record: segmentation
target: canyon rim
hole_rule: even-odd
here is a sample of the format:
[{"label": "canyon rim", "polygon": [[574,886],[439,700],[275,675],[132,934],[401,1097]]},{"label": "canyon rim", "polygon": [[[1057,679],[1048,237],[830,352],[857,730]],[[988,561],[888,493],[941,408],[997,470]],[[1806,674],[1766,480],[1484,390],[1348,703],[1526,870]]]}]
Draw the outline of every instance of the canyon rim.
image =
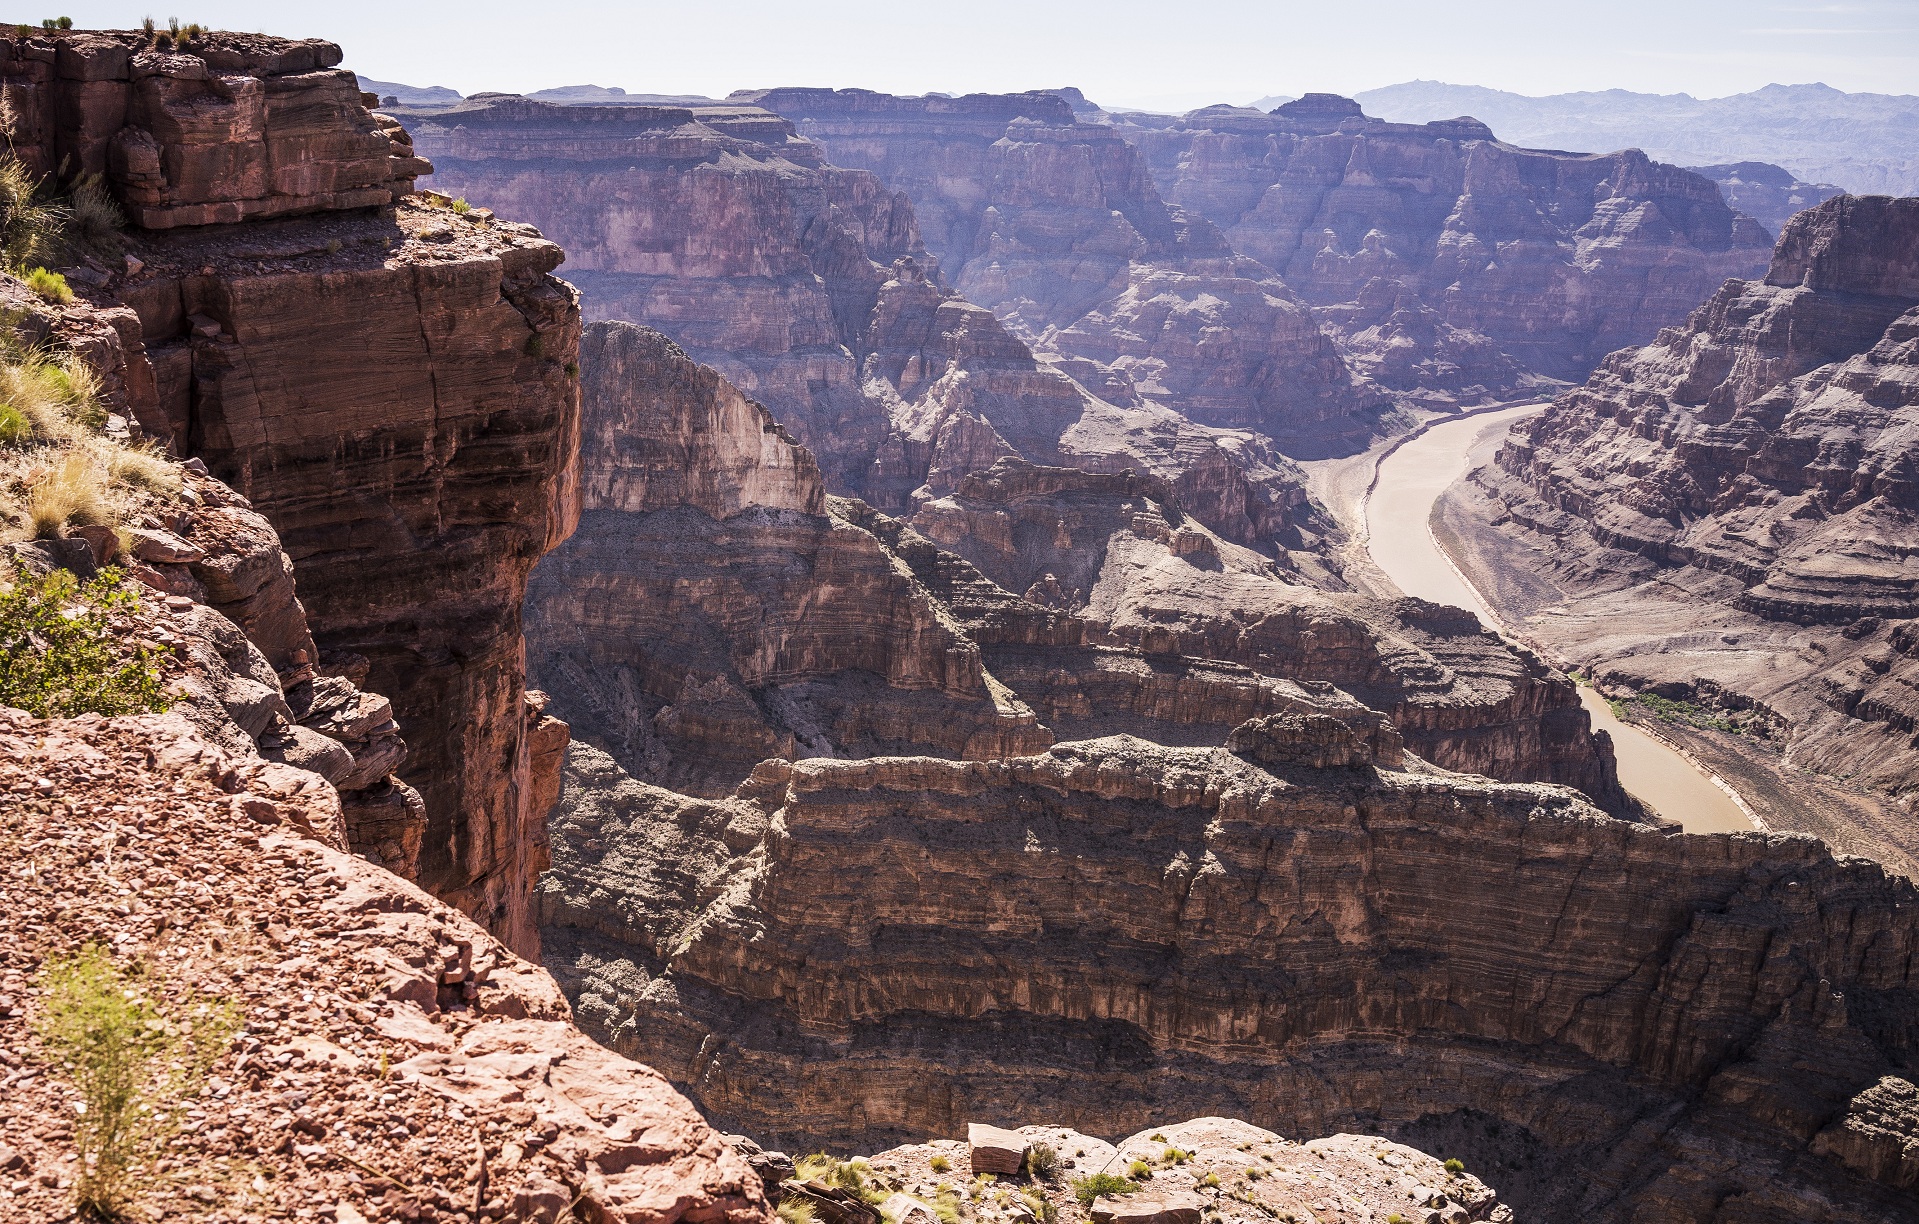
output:
[{"label": "canyon rim", "polygon": [[[746,81],[720,97],[591,86],[467,94],[363,79],[334,42],[179,25],[91,31],[62,18],[0,32],[0,884],[0,1218],[671,1224],[1399,1224],[1919,1220],[1919,832],[1919,199],[1849,193],[1758,159],[1681,167],[1636,148],[1534,149],[1470,115],[1401,123],[1370,112],[1450,94],[1402,89],[1149,113],[1060,88],[917,94]],[[1370,552],[1365,505],[1387,455],[1431,425],[1531,405],[1474,443],[1422,524],[1490,617],[1405,594]],[[1752,829],[1702,835],[1626,784],[1597,700],[1736,798]],[[1777,157],[1811,165],[1803,131]]]}]

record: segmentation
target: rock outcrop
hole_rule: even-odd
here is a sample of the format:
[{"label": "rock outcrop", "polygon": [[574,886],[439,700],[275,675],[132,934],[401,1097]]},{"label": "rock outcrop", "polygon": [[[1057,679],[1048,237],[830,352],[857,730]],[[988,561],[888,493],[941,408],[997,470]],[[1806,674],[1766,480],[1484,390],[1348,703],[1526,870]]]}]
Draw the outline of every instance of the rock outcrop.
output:
[{"label": "rock outcrop", "polygon": [[[385,713],[334,700],[328,678],[344,677],[389,698],[409,748],[400,772],[425,805],[390,791],[365,811],[369,845],[417,862],[420,881],[529,953],[536,948],[527,890],[544,863],[544,831],[530,768],[539,715],[526,703],[519,615],[525,581],[534,561],[573,527],[576,500],[578,305],[573,289],[550,275],[563,255],[533,230],[409,196],[414,177],[429,170],[398,123],[371,111],[333,44],[218,32],[161,43],[140,32],[43,32],[0,38],[0,77],[29,138],[15,145],[28,165],[65,174],[98,173],[131,220],[122,259],[72,268],[72,285],[105,314],[88,354],[137,426],[245,495],[281,537],[263,561],[207,583],[211,603],[246,605],[238,619],[278,672],[314,671],[316,717],[334,720],[345,739],[379,726]],[[295,565],[312,641],[271,621],[269,601],[292,599],[271,583],[281,543]]]},{"label": "rock outcrop", "polygon": [[1730,206],[1753,217],[1774,234],[1781,234],[1793,215],[1846,192],[1844,188],[1830,183],[1807,183],[1799,181],[1789,170],[1765,162],[1743,161],[1729,164],[1689,167],[1692,171],[1717,183]]},{"label": "rock outcrop", "polygon": [[1727,276],[1751,275],[1764,266],[1769,238],[1757,223],[1727,207],[1713,181],[1631,151],[1593,155],[1515,148],[1470,117],[1412,126],[1371,119],[1350,99],[1315,93],[1269,113],[1213,106],[1159,126],[1146,115],[1117,128],[1141,150],[1165,199],[1218,227],[1235,250],[1273,269],[1338,335],[1356,370],[1396,391],[1440,403],[1514,397],[1553,379],[1582,379],[1605,354],[1678,321]]},{"label": "rock outcrop", "polygon": [[10,938],[0,956],[0,1094],[0,1215],[24,1221],[68,1218],[73,1211],[75,1114],[66,1071],[38,1037],[53,992],[40,988],[86,944],[108,951],[159,1025],[194,1035],[205,1055],[204,1082],[188,1077],[186,1095],[148,1101],[186,1114],[144,1127],[130,1191],[140,1218],[195,1221],[323,1214],[343,1224],[371,1219],[568,1220],[575,1204],[599,1220],[629,1224],[771,1224],[762,1182],[659,1074],[611,1053],[581,1034],[553,981],[455,910],[344,849],[330,786],[289,794],[257,762],[230,756],[177,716],[42,721],[0,708],[0,775],[10,852],[30,866],[0,879]]},{"label": "rock outcrop", "polygon": [[1215,226],[1163,202],[1138,151],[1110,125],[1079,122],[1066,99],[1052,93],[903,97],[858,90],[773,89],[732,95],[790,118],[838,164],[869,171],[912,200],[928,247],[961,294],[985,307],[1038,349],[1093,360],[1130,382],[1140,395],[1203,424],[1258,430],[1295,456],[1313,457],[1349,448],[1376,432],[1383,398],[1357,381],[1301,300],[1269,268],[1229,246]]},{"label": "rock outcrop", "polygon": [[[1203,1218],[1236,1224],[1263,1219],[1319,1220],[1326,1224],[1369,1224],[1390,1219],[1451,1224],[1482,1220],[1506,1224],[1516,1217],[1481,1178],[1414,1148],[1368,1135],[1340,1134],[1299,1143],[1235,1118],[1205,1117],[1147,1128],[1115,1143],[1067,1126],[1028,1124],[1013,1130],[971,1124],[966,1142],[939,1139],[897,1147],[851,1162],[869,1186],[881,1191],[896,1188],[888,1202],[936,1221],[941,1206],[967,1224],[1012,1224],[1043,1217],[1049,1205],[1060,1220],[1115,1224],[1196,1224]],[[966,1172],[996,1174],[1000,1183],[961,1195],[956,1186]],[[1113,1188],[1085,1203],[1075,1185],[1103,1172]],[[921,1224],[895,1211],[892,1218]]]},{"label": "rock outcrop", "polygon": [[[1914,690],[1919,674],[1908,650],[1919,615],[1919,576],[1910,556],[1919,532],[1912,438],[1919,411],[1919,200],[1840,196],[1792,219],[1763,280],[1729,282],[1682,326],[1663,331],[1653,344],[1611,356],[1586,385],[1514,430],[1493,465],[1479,471],[1457,518],[1486,514],[1515,546],[1478,551],[1518,613],[1556,610],[1532,621],[1537,638],[1615,684],[1746,716],[1774,741],[1752,749],[1798,769],[1849,779],[1901,798],[1919,786]],[[1816,831],[1844,847],[1909,867],[1919,850],[1901,802],[1849,828],[1787,804],[1782,824]]]},{"label": "rock outcrop", "polygon": [[819,760],[767,764],[730,799],[694,802],[635,785],[604,810],[560,818],[546,936],[549,957],[592,1032],[662,1068],[717,1120],[772,1141],[861,1143],[955,1132],[969,1119],[1013,1120],[1035,1106],[1118,1131],[1179,1111],[1239,1117],[1287,1134],[1361,1128],[1463,1157],[1524,1213],[1597,1219],[1914,1219],[1900,1170],[1880,1155],[1911,1115],[1881,1101],[1912,1075],[1913,885],[1807,838],[1756,834],[1687,836],[1610,819],[1564,788],[1490,783],[1403,761],[1333,703],[1316,716],[1267,718],[1236,732],[1232,748],[1170,748],[1125,736],[1055,745],[1047,754],[999,761]]}]

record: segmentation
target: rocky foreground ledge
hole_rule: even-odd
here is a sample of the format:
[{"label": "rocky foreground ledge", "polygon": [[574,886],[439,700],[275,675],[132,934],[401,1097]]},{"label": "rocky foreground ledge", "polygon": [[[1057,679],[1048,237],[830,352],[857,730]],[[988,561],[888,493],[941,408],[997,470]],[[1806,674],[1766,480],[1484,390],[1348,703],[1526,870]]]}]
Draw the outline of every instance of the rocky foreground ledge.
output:
[{"label": "rocky foreground ledge", "polygon": [[750,1224],[771,1219],[759,1177],[658,1073],[606,1051],[579,1032],[554,982],[462,915],[385,870],[343,852],[339,803],[333,788],[301,769],[226,755],[177,716],[46,721],[0,708],[0,906],[9,934],[0,956],[0,1220],[68,1220],[80,1167],[71,1081],[35,1035],[45,1014],[45,970],[91,944],[109,950],[130,984],[170,1027],[189,1030],[229,1014],[235,1024],[192,1093],[155,1101],[144,1133],[162,1155],[140,1169],[135,1201],[143,1220],[554,1221]]},{"label": "rocky foreground ledge", "polygon": [[1445,1160],[1375,1136],[1340,1134],[1301,1144],[1234,1118],[1205,1117],[1142,1131],[1115,1144],[1060,1125],[1030,1125],[1014,1130],[970,1123],[965,1141],[943,1139],[897,1147],[870,1157],[841,1162],[814,1155],[794,1165],[783,1153],[764,1152],[740,1135],[730,1137],[782,1200],[782,1216],[807,1216],[831,1224],[1041,1224],[1090,1220],[1095,1224],[1243,1224],[1270,1219],[1295,1224],[1464,1224],[1473,1220],[1507,1224],[1515,1218],[1512,1209],[1457,1160]]}]

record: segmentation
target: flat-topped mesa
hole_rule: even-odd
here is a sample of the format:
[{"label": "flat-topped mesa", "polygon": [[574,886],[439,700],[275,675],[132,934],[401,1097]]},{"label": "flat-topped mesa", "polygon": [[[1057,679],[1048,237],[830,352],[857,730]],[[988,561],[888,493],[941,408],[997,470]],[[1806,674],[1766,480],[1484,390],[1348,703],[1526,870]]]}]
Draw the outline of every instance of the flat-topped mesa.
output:
[{"label": "flat-topped mesa", "polygon": [[1067,99],[1049,92],[991,95],[900,97],[858,90],[774,89],[732,95],[786,115],[837,164],[870,171],[912,199],[926,244],[962,295],[988,308],[1036,350],[1092,361],[1143,397],[1205,425],[1259,430],[1296,457],[1315,457],[1351,448],[1375,432],[1384,397],[1356,380],[1307,307],[1265,266],[1234,250],[1210,222],[1167,206],[1138,152],[1114,125],[1079,121]]},{"label": "flat-topped mesa", "polygon": [[[1911,1219],[1910,1191],[1883,1151],[1919,1133],[1898,1105],[1914,1056],[1912,1027],[1899,1021],[1913,988],[1919,902],[1910,883],[1802,837],[1688,836],[1609,819],[1565,788],[1495,784],[1406,762],[1403,771],[1336,706],[1263,720],[1234,733],[1235,749],[1165,747],[1127,736],[1063,744],[1032,758],[968,762],[894,758],[767,763],[733,799],[699,802],[633,788],[558,821],[546,936],[549,958],[592,1032],[668,1070],[715,1120],[773,1143],[869,1147],[1052,1110],[1119,1132],[1183,1113],[1238,1117],[1295,1135],[1362,1126],[1499,1171],[1509,1202],[1541,1218],[1697,1220],[1728,1204],[1756,1219]],[[1659,1143],[1635,1142],[1647,1116],[1660,1117]]]},{"label": "flat-topped mesa", "polygon": [[[1533,633],[1614,683],[1715,709],[1780,739],[1797,770],[1753,784],[1758,803],[1784,802],[1765,817],[1779,826],[1816,831],[1843,848],[1907,867],[1919,860],[1919,846],[1901,807],[1860,787],[1822,789],[1802,772],[1811,769],[1904,794],[1919,786],[1912,627],[1919,622],[1919,570],[1913,562],[1919,495],[1912,437],[1919,426],[1919,200],[1841,196],[1793,217],[1763,280],[1729,281],[1681,326],[1664,329],[1651,344],[1611,355],[1584,385],[1512,431],[1495,459],[1456,500],[1455,530],[1479,517],[1518,542],[1502,589],[1520,592],[1513,616],[1532,612],[1538,576],[1578,598],[1557,617],[1529,617]],[[1773,754],[1726,736],[1733,765]]]},{"label": "flat-topped mesa", "polygon": [[12,109],[9,144],[34,173],[69,178],[82,174],[102,175],[134,225],[153,230],[386,205],[411,191],[414,178],[431,172],[398,125],[371,114],[352,73],[338,69],[342,50],[330,42],[213,31],[161,45],[141,31],[38,31],[0,35],[0,79]]},{"label": "flat-topped mesa", "polygon": [[1486,126],[1468,117],[1420,125],[1390,123],[1365,116],[1356,102],[1331,95],[1310,95],[1265,115],[1243,108],[1208,108],[1177,119],[1116,116],[1116,128],[1141,149],[1166,200],[1217,225],[1234,248],[1272,268],[1333,330],[1356,369],[1406,396],[1464,403],[1517,396],[1550,379],[1582,379],[1605,354],[1677,321],[1728,276],[1751,276],[1762,268],[1770,239],[1756,222],[1726,205],[1715,183],[1690,171],[1652,161],[1636,149],[1595,155],[1524,149],[1498,141]]}]

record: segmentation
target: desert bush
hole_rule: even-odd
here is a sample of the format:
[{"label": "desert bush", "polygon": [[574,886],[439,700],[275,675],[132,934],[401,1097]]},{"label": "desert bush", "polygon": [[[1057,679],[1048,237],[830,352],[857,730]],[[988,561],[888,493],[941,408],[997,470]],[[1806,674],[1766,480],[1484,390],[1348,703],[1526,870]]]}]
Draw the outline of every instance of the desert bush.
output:
[{"label": "desert bush", "polygon": [[154,984],[122,972],[102,948],[90,944],[73,956],[49,961],[41,974],[44,1011],[34,1026],[46,1050],[71,1081],[84,1106],[75,1123],[74,1137],[80,1160],[74,1190],[82,1212],[108,1216],[123,1214],[136,1194],[140,1166],[158,1149],[166,1133],[170,1108],[194,1092],[238,1029],[238,1011],[229,1001],[210,996],[171,1010],[152,1002]]},{"label": "desert bush", "polygon": [[1444,1163],[1444,1169],[1450,1174],[1459,1174],[1464,1172],[1465,1166],[1463,1162],[1456,1158],[1449,1158]]},{"label": "desert bush", "polygon": [[452,200],[449,206],[454,213],[461,215],[465,215],[471,211],[471,204],[463,197],[459,197]]},{"label": "desert bush", "polygon": [[0,403],[0,446],[19,447],[28,443],[34,437],[32,424],[25,414],[11,404]]},{"label": "desert bush", "polygon": [[1136,1192],[1140,1187],[1133,1181],[1117,1175],[1100,1172],[1086,1177],[1074,1179],[1071,1184],[1076,1198],[1082,1205],[1089,1205],[1099,1197],[1111,1195],[1124,1195]]},{"label": "desert bush", "polygon": [[949,1189],[937,1196],[931,1204],[941,1224],[958,1224],[962,1217],[961,1204],[958,1196]]},{"label": "desert bush", "polygon": [[1035,1143],[1029,1147],[1025,1159],[1025,1171],[1030,1178],[1052,1178],[1059,1168],[1059,1158],[1054,1148],[1044,1143]]},{"label": "desert bush", "polygon": [[11,270],[43,264],[56,255],[64,242],[67,220],[66,210],[46,199],[40,180],[17,157],[0,157],[0,260]]},{"label": "desert bush", "polygon": [[952,1161],[944,1155],[934,1155],[929,1162],[929,1167],[933,1173],[944,1173],[950,1171],[952,1167]]},{"label": "desert bush", "polygon": [[1221,1183],[1216,1171],[1209,1171],[1206,1175],[1199,1183],[1205,1186],[1215,1188],[1219,1187]]},{"label": "desert bush", "polygon": [[1150,1179],[1153,1175],[1152,1166],[1146,1161],[1142,1159],[1132,1161],[1129,1167],[1129,1176],[1137,1181]]},{"label": "desert bush", "polygon": [[111,623],[112,617],[137,613],[141,597],[126,585],[121,570],[109,568],[82,586],[63,569],[35,578],[17,565],[8,587],[0,592],[0,703],[42,717],[70,717],[91,712],[109,716],[164,711],[168,705],[157,666],[158,650],[128,643]]},{"label": "desert bush", "polygon": [[118,249],[120,233],[126,226],[125,214],[113,197],[102,176],[97,174],[83,174],[73,182],[67,197],[67,237],[97,249]]},{"label": "desert bush", "polygon": [[1176,1147],[1167,1147],[1161,1156],[1161,1162],[1166,1164],[1177,1165],[1185,1163],[1192,1159],[1192,1153]]}]

